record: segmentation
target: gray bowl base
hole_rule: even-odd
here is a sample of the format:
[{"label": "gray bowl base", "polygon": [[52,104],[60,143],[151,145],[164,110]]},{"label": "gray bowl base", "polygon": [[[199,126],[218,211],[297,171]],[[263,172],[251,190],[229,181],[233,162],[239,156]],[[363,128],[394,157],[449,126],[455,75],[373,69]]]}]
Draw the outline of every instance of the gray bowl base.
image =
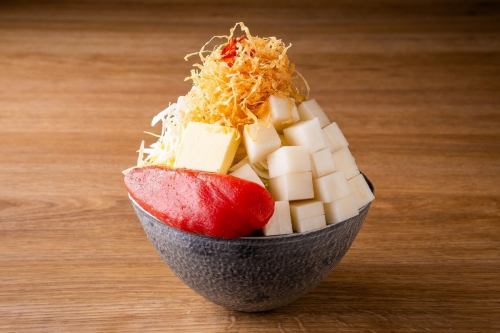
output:
[{"label": "gray bowl base", "polygon": [[369,210],[369,204],[361,209],[359,215],[343,222],[328,226],[322,229],[305,233],[266,237],[249,237],[229,240],[213,238],[185,232],[168,226],[141,208],[135,201],[131,199],[133,206],[148,237],[162,258],[176,275],[191,288],[209,300],[230,309],[247,312],[266,311],[285,305],[304,295],[318,284],[344,256],[358,233]]}]

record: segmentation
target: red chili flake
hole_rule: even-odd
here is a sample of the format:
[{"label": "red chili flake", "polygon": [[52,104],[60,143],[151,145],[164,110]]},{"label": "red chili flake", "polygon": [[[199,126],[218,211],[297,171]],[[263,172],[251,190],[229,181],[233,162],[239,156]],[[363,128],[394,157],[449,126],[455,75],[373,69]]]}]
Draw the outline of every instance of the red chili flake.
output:
[{"label": "red chili flake", "polygon": [[[225,45],[221,52],[221,60],[222,60],[227,63],[228,66],[231,67],[233,66],[235,59],[237,55],[237,44],[243,41],[243,40],[247,40],[245,35],[235,38],[231,38],[229,42]],[[251,50],[250,56],[254,56],[255,52],[255,50]]]}]

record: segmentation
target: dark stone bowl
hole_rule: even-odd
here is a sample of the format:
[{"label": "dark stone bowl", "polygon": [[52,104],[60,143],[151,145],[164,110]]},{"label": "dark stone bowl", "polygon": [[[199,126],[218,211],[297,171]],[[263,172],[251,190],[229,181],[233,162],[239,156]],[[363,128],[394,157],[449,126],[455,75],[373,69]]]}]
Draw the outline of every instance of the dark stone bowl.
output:
[{"label": "dark stone bowl", "polygon": [[318,284],[344,256],[358,233],[369,210],[369,205],[362,208],[359,215],[348,220],[314,231],[287,235],[264,237],[248,237],[229,240],[213,238],[185,232],[166,225],[140,207],[134,200],[130,198],[133,206],[148,237],[163,259],[175,274],[192,289],[211,301],[230,309],[248,312],[264,311],[273,309],[289,303],[304,295]]}]

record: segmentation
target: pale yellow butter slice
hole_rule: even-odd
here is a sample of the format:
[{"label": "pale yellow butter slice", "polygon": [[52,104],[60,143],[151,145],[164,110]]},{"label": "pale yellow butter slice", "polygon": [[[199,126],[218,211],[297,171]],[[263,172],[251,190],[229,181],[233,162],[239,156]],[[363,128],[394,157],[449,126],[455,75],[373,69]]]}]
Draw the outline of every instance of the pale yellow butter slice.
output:
[{"label": "pale yellow butter slice", "polygon": [[184,168],[221,173],[225,175],[231,165],[240,142],[237,131],[233,128],[219,125],[196,122],[190,122],[184,131],[182,141],[176,159],[174,166],[176,168]]}]

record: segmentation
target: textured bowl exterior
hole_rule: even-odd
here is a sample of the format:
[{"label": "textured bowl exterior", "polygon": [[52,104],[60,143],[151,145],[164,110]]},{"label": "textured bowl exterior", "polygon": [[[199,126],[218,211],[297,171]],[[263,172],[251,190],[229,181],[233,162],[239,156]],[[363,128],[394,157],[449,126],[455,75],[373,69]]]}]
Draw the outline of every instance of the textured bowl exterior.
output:
[{"label": "textured bowl exterior", "polygon": [[163,259],[177,276],[191,288],[212,302],[234,310],[249,312],[264,311],[280,307],[293,301],[305,294],[317,285],[345,255],[358,233],[369,210],[369,205],[362,208],[359,215],[343,222],[315,231],[297,234],[266,237],[249,237],[229,240],[213,238],[184,232],[166,225],[145,211],[131,199],[134,208],[147,235]]}]

